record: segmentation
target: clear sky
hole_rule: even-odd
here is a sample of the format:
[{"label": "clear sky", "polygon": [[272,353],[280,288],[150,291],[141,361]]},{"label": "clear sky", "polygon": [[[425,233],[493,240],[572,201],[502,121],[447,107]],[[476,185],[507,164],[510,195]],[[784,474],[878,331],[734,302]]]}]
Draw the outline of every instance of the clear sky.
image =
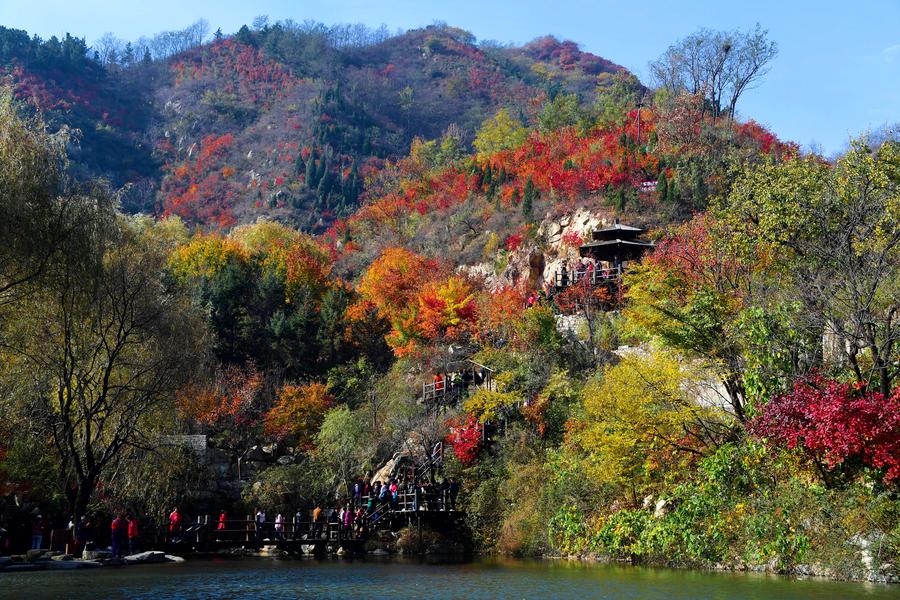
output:
[{"label": "clear sky", "polygon": [[0,24],[48,37],[69,32],[92,42],[108,31],[128,40],[163,30],[179,29],[201,17],[230,34],[262,13],[274,20],[287,18],[335,23],[364,23],[370,26],[386,25],[392,30],[423,26],[438,20],[469,30],[479,38],[521,43],[547,33],[578,42],[584,49],[626,66],[646,82],[647,63],[660,55],[670,43],[702,26],[716,29],[749,28],[759,21],[781,49],[767,78],[742,98],[738,111],[771,127],[781,137],[807,146],[815,141],[829,154],[841,149],[851,136],[887,122],[900,122],[900,0],[770,0],[690,1],[524,0],[512,1],[478,0],[433,1],[429,0],[264,0],[248,1],[226,0],[0,0]]}]

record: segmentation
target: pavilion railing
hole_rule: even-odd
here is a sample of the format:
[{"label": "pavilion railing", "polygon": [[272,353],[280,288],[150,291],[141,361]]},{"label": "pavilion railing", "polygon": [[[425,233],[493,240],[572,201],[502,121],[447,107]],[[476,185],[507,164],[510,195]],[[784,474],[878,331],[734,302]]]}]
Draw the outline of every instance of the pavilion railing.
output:
[{"label": "pavilion railing", "polygon": [[596,268],[566,269],[558,270],[554,276],[554,285],[558,288],[564,288],[569,287],[587,282],[589,285],[594,286],[617,280],[621,277],[622,273],[621,267],[614,267],[610,268]]}]

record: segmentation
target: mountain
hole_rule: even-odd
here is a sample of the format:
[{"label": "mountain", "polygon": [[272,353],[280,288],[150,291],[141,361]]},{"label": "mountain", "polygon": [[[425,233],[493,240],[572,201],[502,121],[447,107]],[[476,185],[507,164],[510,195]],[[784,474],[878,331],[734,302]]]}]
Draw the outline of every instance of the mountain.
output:
[{"label": "mountain", "polygon": [[544,37],[523,46],[479,45],[470,33],[441,24],[390,36],[376,30],[327,28],[319,24],[287,22],[250,30],[246,26],[230,37],[217,32],[211,41],[154,60],[147,49],[127,47],[114,59],[102,63],[81,38],[42,40],[20,31],[0,27],[0,62],[3,76],[18,98],[40,109],[52,126],[78,129],[78,146],[71,155],[78,175],[106,177],[115,187],[127,186],[122,200],[126,211],[179,215],[189,223],[206,228],[225,227],[267,216],[311,231],[322,231],[336,218],[350,215],[360,203],[364,178],[407,153],[414,138],[437,139],[449,130],[466,149],[483,121],[503,108],[523,123],[534,119],[547,99],[571,92],[587,103],[594,101],[597,85],[626,70],[612,62],[580,50],[575,43]]}]

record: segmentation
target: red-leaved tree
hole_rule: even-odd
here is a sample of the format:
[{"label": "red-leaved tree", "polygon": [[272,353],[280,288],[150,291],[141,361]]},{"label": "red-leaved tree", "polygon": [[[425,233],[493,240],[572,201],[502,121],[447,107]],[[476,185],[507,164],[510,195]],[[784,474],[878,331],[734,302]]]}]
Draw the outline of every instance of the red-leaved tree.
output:
[{"label": "red-leaved tree", "polygon": [[465,466],[470,466],[477,459],[482,447],[482,431],[477,419],[472,415],[465,415],[461,417],[451,419],[447,422],[450,432],[444,440],[452,447],[456,458]]},{"label": "red-leaved tree", "polygon": [[827,484],[842,470],[847,474],[860,467],[882,470],[884,482],[897,482],[900,478],[900,387],[887,398],[877,391],[869,391],[862,383],[843,383],[816,374],[796,382],[792,390],[774,397],[763,407],[762,413],[751,422],[751,430],[758,436],[777,446],[800,449],[815,464]]}]

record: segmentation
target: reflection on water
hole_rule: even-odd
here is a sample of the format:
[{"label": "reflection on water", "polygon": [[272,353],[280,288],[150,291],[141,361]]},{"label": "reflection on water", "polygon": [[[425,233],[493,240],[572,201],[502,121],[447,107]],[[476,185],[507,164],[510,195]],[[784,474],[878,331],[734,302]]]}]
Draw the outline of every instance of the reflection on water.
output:
[{"label": "reflection on water", "polygon": [[713,573],[599,565],[564,561],[507,561],[495,560],[439,565],[391,561],[242,559],[194,559],[185,563],[64,572],[38,572],[0,575],[0,598],[124,598],[133,599],[218,598],[240,599],[275,598],[436,598],[552,598],[628,600],[755,600],[900,599],[900,587],[814,580],[800,580],[758,575]]}]

